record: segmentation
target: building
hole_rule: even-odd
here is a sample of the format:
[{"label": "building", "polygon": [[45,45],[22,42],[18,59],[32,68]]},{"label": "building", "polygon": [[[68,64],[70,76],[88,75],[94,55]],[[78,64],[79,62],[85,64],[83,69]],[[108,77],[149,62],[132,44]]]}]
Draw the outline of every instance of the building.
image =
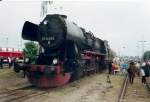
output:
[{"label": "building", "polygon": [[17,58],[22,57],[24,56],[23,51],[19,50],[21,49],[11,48],[4,48],[0,47],[0,57],[8,58],[9,56],[10,58],[17,57],[15,58],[19,57]]}]

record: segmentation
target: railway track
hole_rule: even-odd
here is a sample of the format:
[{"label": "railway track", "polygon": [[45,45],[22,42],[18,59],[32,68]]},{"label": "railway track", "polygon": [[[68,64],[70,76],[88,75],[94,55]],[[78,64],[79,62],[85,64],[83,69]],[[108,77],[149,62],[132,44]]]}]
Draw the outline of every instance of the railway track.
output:
[{"label": "railway track", "polygon": [[32,86],[26,86],[24,87],[18,88],[10,90],[11,89],[6,89],[0,90],[0,102],[21,102],[27,99],[38,96],[42,95],[48,92],[44,90],[40,90]]},{"label": "railway track", "polygon": [[147,89],[149,92],[150,94],[150,83],[148,81],[146,84]]},{"label": "railway track", "polygon": [[122,85],[120,93],[118,98],[118,102],[122,102],[124,98],[126,91],[128,83],[128,75],[126,75]]},{"label": "railway track", "polygon": [[8,88],[0,89],[0,95],[7,93],[9,93],[19,90],[23,90],[33,87],[30,85],[28,86],[26,86],[18,88],[13,88],[15,89]]}]

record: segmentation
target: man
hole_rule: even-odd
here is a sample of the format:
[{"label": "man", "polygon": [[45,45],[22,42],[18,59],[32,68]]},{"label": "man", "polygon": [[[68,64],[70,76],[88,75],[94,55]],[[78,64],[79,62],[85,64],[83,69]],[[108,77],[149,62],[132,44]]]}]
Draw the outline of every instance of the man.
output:
[{"label": "man", "polygon": [[9,68],[11,68],[11,64],[12,62],[10,57],[8,57]]},{"label": "man", "polygon": [[110,61],[109,60],[108,65],[109,74],[111,74],[112,70],[112,61]]},{"label": "man", "polygon": [[0,60],[0,68],[3,69],[3,57],[1,57]]},{"label": "man", "polygon": [[143,62],[141,70],[142,82],[144,84],[146,84],[146,77],[149,77],[150,75],[150,67],[148,62]]},{"label": "man", "polygon": [[135,77],[136,71],[136,67],[134,63],[135,62],[130,62],[130,63],[129,67],[127,71],[128,71],[128,73],[130,84],[134,84],[133,83]]},{"label": "man", "polygon": [[137,73],[139,77],[140,75],[140,69],[141,67],[140,62],[139,60],[136,64],[136,66],[138,73]]},{"label": "man", "polygon": [[146,84],[146,79],[144,69],[145,66],[142,66],[140,70],[140,75],[141,73],[142,78],[141,82],[144,84]]},{"label": "man", "polygon": [[122,74],[124,74],[126,71],[126,63],[124,62],[122,62],[121,65],[120,64]]},{"label": "man", "polygon": [[149,77],[150,73],[150,67],[148,63],[149,62],[146,62],[144,68],[143,66],[144,73],[145,71],[145,76],[148,77]]}]

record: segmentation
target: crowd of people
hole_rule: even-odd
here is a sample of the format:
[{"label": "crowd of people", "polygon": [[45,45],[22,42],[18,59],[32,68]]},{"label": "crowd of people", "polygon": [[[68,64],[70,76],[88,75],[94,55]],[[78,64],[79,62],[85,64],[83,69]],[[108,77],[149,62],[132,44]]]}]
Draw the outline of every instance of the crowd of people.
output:
[{"label": "crowd of people", "polygon": [[148,82],[146,82],[146,77],[147,79],[150,75],[150,61],[144,60],[143,62],[139,62],[135,63],[136,62],[130,62],[129,68],[127,70],[129,78],[130,83],[133,84],[133,83],[135,76],[141,76],[142,78],[141,77],[141,81],[144,85]]},{"label": "crowd of people", "polygon": [[9,67],[10,68],[11,68],[13,61],[14,60],[9,57],[5,58],[6,57],[0,57],[0,68],[3,69],[3,67],[6,63]]},{"label": "crowd of people", "polygon": [[115,74],[120,73],[125,74],[127,69],[128,69],[129,66],[127,62],[121,61],[120,62],[112,61],[113,62],[109,62],[108,67],[109,65],[109,74]]},{"label": "crowd of people", "polygon": [[3,69],[4,65],[7,65],[10,69],[14,64],[14,62],[18,62],[22,60],[20,59],[24,59],[22,58],[10,57],[4,58],[6,57],[0,57],[0,69]]},{"label": "crowd of people", "polygon": [[132,85],[134,81],[134,79],[136,76],[141,77],[141,82],[144,84],[146,84],[146,80],[148,76],[149,78],[150,74],[150,61],[146,60],[142,61],[120,61],[119,63],[115,61],[111,62],[109,62],[109,74],[115,74],[117,73],[122,74],[126,74],[127,72],[129,79],[129,81]]}]

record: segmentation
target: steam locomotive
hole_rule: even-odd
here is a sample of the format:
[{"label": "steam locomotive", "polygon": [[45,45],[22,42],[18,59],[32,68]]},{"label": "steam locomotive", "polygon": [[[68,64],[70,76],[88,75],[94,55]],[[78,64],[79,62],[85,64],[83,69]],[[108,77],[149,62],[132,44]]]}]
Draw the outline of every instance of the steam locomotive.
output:
[{"label": "steam locomotive", "polygon": [[78,25],[73,22],[68,21],[66,15],[53,14],[51,15],[47,15],[44,19],[39,25],[31,23],[32,22],[26,21],[24,24],[22,32],[22,38],[26,40],[34,41],[39,43],[39,53],[35,62],[35,64],[25,64],[21,67],[25,70],[29,82],[35,86],[40,87],[56,87],[61,86],[71,81],[77,80],[81,78],[86,75],[88,75],[92,73],[99,72],[106,68],[106,59],[108,55],[109,45],[108,47],[108,42],[95,37],[92,33],[93,32],[88,32],[83,28],[79,27]]}]

